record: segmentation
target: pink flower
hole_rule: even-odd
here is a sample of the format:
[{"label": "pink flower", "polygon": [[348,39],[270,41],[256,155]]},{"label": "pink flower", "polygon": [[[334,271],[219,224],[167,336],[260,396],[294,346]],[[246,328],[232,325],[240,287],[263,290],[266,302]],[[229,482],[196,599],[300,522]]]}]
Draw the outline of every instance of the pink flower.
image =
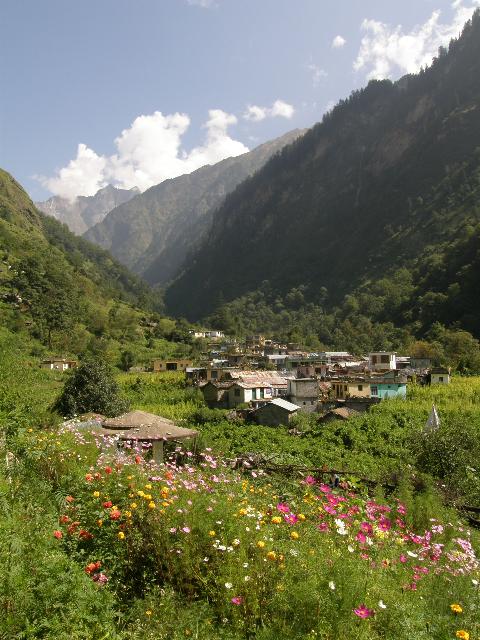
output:
[{"label": "pink flower", "polygon": [[182,529],[183,532],[187,534],[190,533],[191,530],[190,529],[188,526],[184,526]]},{"label": "pink flower", "polygon": [[403,554],[402,553],[399,557],[399,561],[402,563],[406,563],[407,561],[407,557]]},{"label": "pink flower", "polygon": [[354,609],[353,610],[354,614],[363,619],[369,618],[375,614],[374,610],[367,608],[365,604],[361,604],[358,608]]},{"label": "pink flower", "polygon": [[310,485],[314,485],[315,483],[316,482],[314,477],[310,475],[308,475],[307,477],[306,475],[305,481],[304,479],[305,484]]},{"label": "pink flower", "polygon": [[397,507],[397,511],[402,515],[405,515],[406,513],[406,509],[404,505],[400,503]]},{"label": "pink flower", "polygon": [[328,524],[325,522],[321,522],[317,527],[318,530],[322,532],[325,532],[329,530]]},{"label": "pink flower", "polygon": [[290,507],[285,503],[278,503],[277,506],[277,510],[283,513],[288,514],[290,511]]},{"label": "pink flower", "polygon": [[327,505],[323,505],[325,511],[330,514],[332,515],[336,515],[336,513],[337,513],[335,508],[328,504]]},{"label": "pink flower", "polygon": [[243,604],[244,600],[243,597],[239,596],[236,596],[231,599],[231,603],[238,606],[239,605]]},{"label": "pink flower", "polygon": [[292,525],[297,523],[298,521],[298,517],[294,514],[290,513],[290,514],[284,516],[284,519],[287,523]]},{"label": "pink flower", "polygon": [[366,541],[366,537],[364,533],[360,531],[359,531],[356,536],[356,540],[362,543],[365,543]]},{"label": "pink flower", "polygon": [[371,536],[373,535],[373,528],[371,524],[367,522],[362,522],[360,525],[361,530],[368,535]]},{"label": "pink flower", "polygon": [[331,490],[329,486],[325,484],[321,484],[319,488],[320,488],[320,492],[321,491],[324,493],[330,493]]},{"label": "pink flower", "polygon": [[387,531],[391,529],[391,521],[383,515],[378,522],[378,526],[380,530],[385,531]]}]

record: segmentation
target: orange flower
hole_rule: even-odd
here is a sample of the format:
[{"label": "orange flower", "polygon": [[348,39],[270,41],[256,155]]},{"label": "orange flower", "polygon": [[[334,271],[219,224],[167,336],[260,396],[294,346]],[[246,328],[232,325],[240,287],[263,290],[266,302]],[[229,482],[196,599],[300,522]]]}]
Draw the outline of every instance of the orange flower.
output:
[{"label": "orange flower", "polygon": [[66,502],[68,503],[72,503],[74,501],[74,497],[70,495],[68,495],[65,499]]},{"label": "orange flower", "polygon": [[54,537],[57,539],[59,539],[63,538],[63,533],[59,530],[55,530],[53,533]]}]

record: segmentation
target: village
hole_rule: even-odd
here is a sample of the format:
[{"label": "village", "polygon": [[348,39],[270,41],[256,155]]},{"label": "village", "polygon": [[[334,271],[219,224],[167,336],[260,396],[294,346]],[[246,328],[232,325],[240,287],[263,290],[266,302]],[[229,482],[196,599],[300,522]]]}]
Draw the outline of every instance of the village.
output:
[{"label": "village", "polygon": [[197,362],[189,359],[154,360],[152,366],[153,372],[183,371],[187,383],[201,390],[207,405],[212,408],[229,409],[249,421],[272,426],[288,424],[297,413],[317,413],[320,421],[345,420],[369,410],[371,406],[390,398],[406,398],[408,384],[450,384],[450,369],[442,367],[433,367],[430,359],[401,356],[394,352],[378,351],[360,357],[347,352],[325,351],[311,354],[298,344],[283,344],[262,335],[247,336],[243,342],[226,337],[220,330],[194,332],[193,338],[209,340],[208,349]]}]

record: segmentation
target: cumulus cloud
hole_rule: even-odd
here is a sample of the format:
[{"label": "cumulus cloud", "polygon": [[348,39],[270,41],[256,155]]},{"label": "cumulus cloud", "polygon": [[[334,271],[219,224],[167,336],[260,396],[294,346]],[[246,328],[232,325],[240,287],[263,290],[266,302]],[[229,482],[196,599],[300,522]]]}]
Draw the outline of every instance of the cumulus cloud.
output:
[{"label": "cumulus cloud", "polygon": [[332,47],[335,48],[341,48],[346,44],[346,40],[340,35],[336,35],[332,42]]},{"label": "cumulus cloud", "polygon": [[76,158],[72,160],[53,177],[39,178],[40,182],[54,194],[72,200],[81,195],[93,195],[101,188],[108,184],[127,189],[137,186],[142,191],[167,179],[191,172],[207,164],[213,164],[225,158],[240,155],[250,150],[243,143],[232,138],[228,133],[228,128],[238,122],[236,117],[219,109],[209,110],[207,122],[203,126],[206,131],[204,143],[187,152],[182,147],[182,137],[190,126],[190,119],[187,114],[177,113],[165,115],[158,111],[152,114],[139,116],[115,140],[116,153],[110,156],[100,156],[94,151],[83,144],[78,145]]},{"label": "cumulus cloud", "polygon": [[464,24],[471,16],[476,6],[480,6],[480,0],[470,0],[469,6],[465,5],[463,0],[454,0],[451,6],[453,10],[453,19],[448,22],[441,22],[441,10],[435,10],[424,24],[416,25],[411,31],[405,31],[401,25],[393,26],[374,20],[365,19],[360,27],[365,34],[362,39],[360,48],[353,66],[356,71],[366,70],[368,79],[380,79],[389,78],[394,74],[415,73],[423,66],[430,64],[439,47],[447,45],[451,39],[458,36]]},{"label": "cumulus cloud", "polygon": [[268,117],[281,117],[289,119],[294,115],[295,110],[293,106],[281,100],[276,100],[271,107],[261,107],[257,105],[249,105],[243,115],[243,119],[256,122],[263,120]]}]

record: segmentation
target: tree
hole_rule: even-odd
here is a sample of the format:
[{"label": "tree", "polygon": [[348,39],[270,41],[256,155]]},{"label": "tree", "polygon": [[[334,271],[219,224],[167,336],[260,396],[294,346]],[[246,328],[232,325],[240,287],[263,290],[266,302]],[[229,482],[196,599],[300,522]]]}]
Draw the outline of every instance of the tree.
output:
[{"label": "tree", "polygon": [[118,386],[108,365],[98,360],[89,360],[76,369],[65,384],[62,392],[52,408],[64,416],[69,417],[93,411],[109,416],[116,416],[128,410],[128,402],[120,396]]},{"label": "tree", "polygon": [[128,350],[124,350],[121,354],[120,363],[121,369],[124,371],[128,371],[135,363],[135,356],[132,351]]}]

